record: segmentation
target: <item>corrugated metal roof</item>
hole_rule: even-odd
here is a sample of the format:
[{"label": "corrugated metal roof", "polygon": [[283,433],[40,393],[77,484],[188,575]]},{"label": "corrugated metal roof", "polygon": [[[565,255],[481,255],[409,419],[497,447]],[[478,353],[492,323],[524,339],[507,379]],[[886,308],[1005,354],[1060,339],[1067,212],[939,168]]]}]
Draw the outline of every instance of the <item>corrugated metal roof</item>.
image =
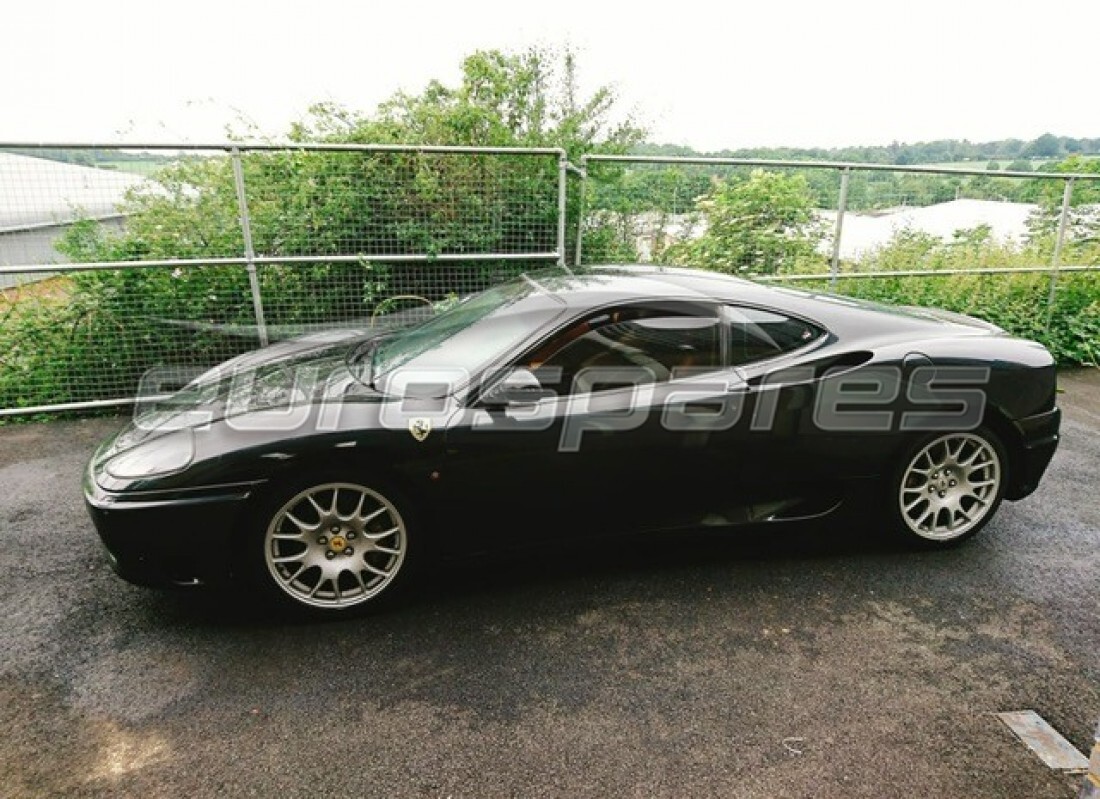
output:
[{"label": "corrugated metal roof", "polygon": [[123,172],[82,166],[4,152],[0,152],[0,231],[24,229],[48,224],[67,223],[81,218],[115,216],[127,190],[132,188],[152,185],[152,181],[141,176]]}]

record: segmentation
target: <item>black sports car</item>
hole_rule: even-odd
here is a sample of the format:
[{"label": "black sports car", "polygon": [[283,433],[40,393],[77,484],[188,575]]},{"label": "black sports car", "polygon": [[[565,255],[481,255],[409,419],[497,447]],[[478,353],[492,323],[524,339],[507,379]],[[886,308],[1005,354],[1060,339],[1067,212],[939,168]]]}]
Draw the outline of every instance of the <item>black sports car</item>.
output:
[{"label": "black sports car", "polygon": [[339,330],[291,340],[236,358],[197,378],[166,402],[146,409],[95,453],[85,476],[86,502],[115,569],[128,580],[145,585],[185,585],[241,579],[289,606],[340,613],[392,595],[414,562],[431,551],[463,554],[551,538],[590,537],[604,532],[775,523],[854,510],[879,512],[883,527],[924,546],[954,544],[985,526],[1003,499],[1018,500],[1034,491],[1058,444],[1054,361],[1041,344],[1015,339],[981,320],[935,310],[878,306],[838,296],[765,286],[712,273],[652,267],[612,267],[535,274],[472,296],[411,327],[385,330]]}]

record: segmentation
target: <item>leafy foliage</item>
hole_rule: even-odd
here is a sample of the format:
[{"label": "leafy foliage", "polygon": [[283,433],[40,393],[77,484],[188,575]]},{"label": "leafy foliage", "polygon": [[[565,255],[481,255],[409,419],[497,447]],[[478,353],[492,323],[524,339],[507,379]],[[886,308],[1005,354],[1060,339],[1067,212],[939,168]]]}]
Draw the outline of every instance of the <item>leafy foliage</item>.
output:
[{"label": "leafy foliage", "polygon": [[997,239],[988,225],[980,225],[974,228],[956,230],[952,238],[946,241],[934,235],[909,228],[898,229],[889,243],[864,253],[856,262],[846,265],[853,271],[896,271],[1028,267],[1042,266],[1050,263],[1052,242],[1049,238],[1034,237],[1023,243]]},{"label": "leafy foliage", "polygon": [[1024,171],[1030,170],[1032,160],[1056,160],[1075,155],[1100,153],[1100,138],[1079,138],[1060,136],[1047,133],[1034,140],[1009,139],[981,142],[953,139],[908,143],[895,141],[888,145],[829,148],[758,147],[722,151],[704,154],[687,147],[676,145],[645,144],[637,148],[637,153],[645,155],[712,156],[785,160],[825,160],[898,165],[972,162],[980,164],[993,160],[1016,161],[1027,164]]},{"label": "leafy foliage", "polygon": [[[278,335],[339,321],[368,320],[380,299],[395,294],[414,294],[438,301],[458,285],[471,292],[526,266],[521,262],[416,263],[405,268],[372,262],[376,254],[457,254],[550,252],[557,244],[557,158],[475,157],[403,152],[355,153],[293,150],[246,154],[242,160],[255,251],[266,256],[360,254],[361,261],[258,267],[267,321]],[[0,304],[0,401],[4,408],[131,392],[141,371],[154,363],[211,363],[256,344],[248,274],[238,266],[203,266],[179,270],[141,269],[81,273],[63,281],[65,297]],[[292,140],[330,143],[423,144],[561,148],[578,158],[581,152],[624,152],[641,140],[643,129],[617,113],[615,92],[605,86],[586,96],[579,90],[573,53],[534,49],[519,53],[477,52],[465,59],[457,86],[432,82],[419,94],[397,93],[368,115],[330,104],[317,105],[289,132]],[[58,248],[75,262],[241,256],[244,248],[232,162],[223,156],[180,160],[159,169],[156,185],[129,195],[126,231],[115,235],[91,221],[72,226]],[[579,208],[575,202],[567,209],[573,232]]]},{"label": "leafy foliage", "polygon": [[[1032,267],[1049,264],[1054,241],[1037,237],[1019,244],[995,239],[987,226],[972,229],[958,231],[950,242],[914,230],[900,230],[888,244],[871,252],[849,267],[849,271],[929,271],[933,276],[864,279],[846,278],[837,282],[838,292],[888,303],[942,308],[982,318],[1016,335],[1042,342],[1061,364],[1096,365],[1100,360],[1100,273],[1062,273],[1057,277],[1054,307],[1049,304],[1051,279],[1050,274],[1030,272],[976,275],[958,274],[933,275],[937,271],[951,271],[991,267]],[[1076,263],[1100,263],[1100,244],[1088,241],[1071,243],[1065,252]]]},{"label": "leafy foliage", "polygon": [[[447,264],[435,261],[406,268],[371,261],[376,254],[523,253],[556,245],[557,199],[545,187],[557,181],[556,159],[453,158],[411,153],[380,153],[350,159],[345,153],[293,150],[245,155],[243,162],[255,250],[271,257],[360,253],[361,261],[261,267],[258,271],[269,326],[283,334],[338,321],[366,320],[386,297],[410,294],[445,303],[456,285],[472,291],[524,267],[516,262]],[[84,272],[0,294],[0,407],[22,407],[131,392],[142,369],[155,363],[213,363],[256,344],[248,273],[236,266],[211,267]],[[668,260],[731,272],[787,273],[819,268],[821,233],[812,209],[835,207],[839,177],[835,170],[750,171],[746,168],[604,164],[590,172],[585,223],[585,259],[603,262],[637,260],[641,219],[658,232],[648,246]],[[293,142],[561,147],[572,161],[591,153],[695,154],[685,149],[641,145],[643,130],[629,117],[617,115],[615,93],[606,86],[582,97],[573,55],[538,48],[519,53],[483,51],[465,58],[457,85],[432,82],[419,93],[397,93],[369,114],[319,103],[289,133]],[[240,256],[244,248],[232,164],[226,157],[194,157],[169,162],[156,158],[157,186],[129,195],[126,230],[115,235],[91,221],[72,225],[60,247],[75,262]],[[849,183],[849,208],[856,210],[927,204],[962,197],[1024,200],[1040,204],[1027,243],[996,242],[986,227],[960,232],[950,243],[909,231],[849,267],[858,270],[957,269],[976,266],[1030,266],[1050,262],[1061,193],[1050,180],[853,172]],[[1048,329],[1045,274],[844,280],[842,291],[888,301],[944,307],[985,318],[1015,333],[1040,339],[1065,363],[1097,363],[1100,338],[1100,277],[1094,274],[1062,274]],[[1021,171],[1100,172],[1100,161],[1081,155],[1100,150],[1100,141],[1046,135],[1032,142],[937,142],[837,150],[757,150],[720,153],[734,157],[834,160],[893,164],[970,161]],[[1077,182],[1070,239],[1063,261],[1100,262],[1099,222],[1089,206],[1100,201],[1100,185]],[[575,192],[567,205],[567,232],[573,236],[582,212]],[[87,164],[88,153],[47,150],[34,154]],[[120,169],[134,166],[114,151],[89,154],[94,164],[118,155]],[[705,223],[702,237],[687,235]]]},{"label": "leafy foliage", "polygon": [[[1067,232],[1069,240],[1077,242],[1100,241],[1100,180],[1075,180],[1071,188],[1069,212],[1067,222]],[[1041,209],[1028,221],[1033,237],[1054,236],[1058,227],[1064,195],[1065,181],[1045,181],[1036,197]],[[1054,166],[1051,171],[1062,173],[1100,174],[1100,160],[1072,156]]]},{"label": "leafy foliage", "polygon": [[888,303],[942,308],[974,316],[998,325],[1014,335],[1039,341],[1049,348],[1056,359],[1062,364],[1100,365],[1100,275],[1093,273],[1068,273],[1060,276],[1048,330],[1047,315],[1050,276],[1037,273],[1023,273],[1016,275],[954,275],[939,277],[904,277],[881,279],[852,279],[841,281],[837,288],[841,293]]},{"label": "leafy foliage", "polygon": [[746,181],[716,180],[710,192],[697,200],[696,206],[705,223],[703,235],[672,246],[664,256],[670,262],[702,266],[724,272],[750,272],[758,274],[773,274],[794,269],[798,264],[810,260],[823,233],[813,208],[813,200],[808,183],[802,176],[754,170]]}]

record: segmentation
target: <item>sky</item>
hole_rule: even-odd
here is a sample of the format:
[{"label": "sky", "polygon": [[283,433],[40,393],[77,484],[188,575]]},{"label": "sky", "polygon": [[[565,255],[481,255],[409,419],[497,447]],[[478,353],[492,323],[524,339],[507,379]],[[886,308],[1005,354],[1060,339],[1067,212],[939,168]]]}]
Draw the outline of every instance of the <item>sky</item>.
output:
[{"label": "sky", "polygon": [[1100,22],[1100,1],[1053,0],[1025,5],[968,0],[907,2],[802,1],[633,3],[559,2],[336,2],[332,0],[188,0],[182,3],[40,0],[8,5],[0,14],[0,142],[220,142],[245,119],[267,137],[280,138],[314,101],[333,101],[366,112],[397,90],[417,92],[432,78],[455,84],[463,56],[479,49],[521,50],[534,45],[575,49],[582,86],[614,85],[624,112],[633,112],[649,129],[651,142],[686,144],[705,151],[742,147],[872,145],[949,138],[970,139],[1033,138],[1045,132],[1078,137],[1100,137],[1100,103],[1095,100],[1098,63],[1091,37]]}]

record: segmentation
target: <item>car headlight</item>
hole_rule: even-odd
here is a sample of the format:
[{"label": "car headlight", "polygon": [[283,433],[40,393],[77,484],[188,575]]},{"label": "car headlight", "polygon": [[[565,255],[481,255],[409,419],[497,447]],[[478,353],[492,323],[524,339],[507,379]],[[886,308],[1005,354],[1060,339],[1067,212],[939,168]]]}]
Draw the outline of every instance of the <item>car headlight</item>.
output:
[{"label": "car headlight", "polygon": [[164,475],[183,470],[191,464],[194,456],[194,445],[192,431],[188,429],[180,429],[149,442],[141,444],[108,460],[104,467],[108,474],[119,479],[133,479]]}]

